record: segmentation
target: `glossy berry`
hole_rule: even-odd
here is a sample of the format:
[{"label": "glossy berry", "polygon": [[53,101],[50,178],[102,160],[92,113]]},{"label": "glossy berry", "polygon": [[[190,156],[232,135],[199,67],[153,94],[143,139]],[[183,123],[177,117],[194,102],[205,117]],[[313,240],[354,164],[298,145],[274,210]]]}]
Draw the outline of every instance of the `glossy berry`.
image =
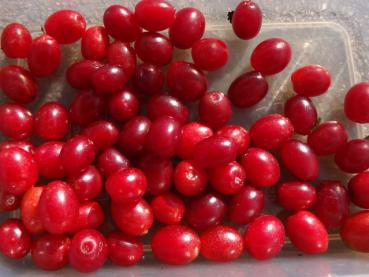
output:
[{"label": "glossy berry", "polygon": [[1,37],[1,48],[6,56],[10,58],[26,58],[32,42],[32,38],[30,33],[28,29],[23,25],[17,22],[13,22],[5,26],[2,32]]},{"label": "glossy berry", "polygon": [[331,82],[331,78],[330,74],[328,70],[322,66],[318,65],[308,65],[300,68],[293,72],[291,76],[291,79],[294,91],[298,94],[303,96],[310,97],[318,96],[323,94],[327,91],[329,87]]},{"label": "glossy berry", "polygon": [[265,40],[256,46],[251,55],[250,61],[253,68],[258,71],[264,75],[273,75],[278,73],[285,69],[289,63],[291,58],[291,50],[290,46],[288,42],[282,39],[278,38],[272,38]]},{"label": "glossy berry", "polygon": [[279,149],[285,142],[291,138],[294,132],[294,128],[290,120],[286,117],[282,115],[278,114],[271,114],[263,117],[257,120],[252,126],[250,130],[250,135],[254,146],[268,150]]},{"label": "glossy berry", "polygon": [[98,69],[93,73],[92,72],[91,78],[92,86],[96,92],[101,94],[110,95],[118,92],[123,89],[128,80],[130,76],[128,76],[122,68],[108,64],[103,66]]},{"label": "glossy berry", "polygon": [[98,153],[114,145],[118,141],[119,131],[115,124],[111,122],[103,120],[99,120],[87,126],[82,132],[83,136],[84,135],[94,143],[95,148]]},{"label": "glossy berry", "polygon": [[338,150],[346,144],[348,140],[348,133],[344,125],[337,121],[328,121],[322,123],[314,130],[309,134],[307,141],[309,145],[314,151],[318,155],[323,155],[321,156],[335,154]]},{"label": "glossy berry", "polygon": [[59,235],[45,234],[37,238],[33,243],[31,251],[32,256],[32,260],[36,266],[44,270],[49,271],[59,270],[68,264],[68,255],[70,247],[71,241],[68,237],[64,235]]},{"label": "glossy berry", "polygon": [[223,200],[218,196],[214,194],[206,194],[192,200],[187,204],[185,217],[187,222],[193,227],[198,230],[205,230],[213,226],[219,225],[225,217],[226,213],[226,206]]},{"label": "glossy berry", "polygon": [[24,140],[16,141],[12,141],[8,140],[10,141],[5,141],[1,143],[0,144],[0,151],[11,148],[15,147],[20,148],[25,151],[33,155],[35,151],[35,147],[31,142]]},{"label": "glossy berry", "polygon": [[319,174],[319,162],[316,155],[310,147],[306,144],[300,141],[296,140],[290,140],[284,144],[281,150],[281,157],[286,169],[300,180],[303,181],[310,181],[316,179]]},{"label": "glossy berry", "polygon": [[250,142],[250,138],[249,134],[246,129],[241,126],[237,125],[227,125],[218,130],[217,134],[227,138],[232,139],[237,143],[237,154],[238,156],[245,153],[246,152]]},{"label": "glossy berry", "polygon": [[139,113],[139,101],[133,90],[129,88],[122,88],[124,89],[111,96],[108,103],[108,107],[109,113],[113,119],[122,122],[126,121],[132,118]]},{"label": "glossy berry", "polygon": [[102,175],[107,178],[116,172],[122,169],[127,168],[130,166],[130,162],[127,157],[124,156],[120,151],[115,148],[111,147],[112,148],[108,148],[98,156],[97,161],[97,166]]},{"label": "glossy berry", "polygon": [[209,172],[209,181],[212,187],[218,192],[222,194],[233,194],[238,192],[244,185],[245,180],[246,176],[245,171],[241,165],[238,162],[234,161],[225,165],[222,165],[209,169],[208,174]]},{"label": "glossy berry", "polygon": [[350,88],[345,97],[344,104],[344,111],[346,115],[351,121],[359,123],[369,123],[369,114],[368,110],[369,104],[369,82],[363,82],[357,84]]},{"label": "glossy berry", "polygon": [[66,176],[66,172],[62,163],[61,156],[61,151],[65,144],[62,142],[51,141],[40,145],[35,151],[34,158],[38,166],[39,174],[44,177],[51,179],[58,179],[62,178]]},{"label": "glossy berry", "polygon": [[10,259],[20,259],[24,257],[29,251],[31,246],[31,237],[27,230],[19,219],[13,219],[9,218],[0,225],[0,238],[1,242],[0,247],[0,252],[5,256]]},{"label": "glossy berry", "polygon": [[351,201],[357,206],[367,209],[369,206],[369,199],[368,195],[369,187],[369,172],[361,172],[350,179],[348,186]]},{"label": "glossy berry", "polygon": [[168,264],[177,265],[182,265],[190,263],[198,257],[200,249],[200,239],[198,235],[191,229],[185,226],[181,225],[171,225],[162,228],[155,232],[151,240],[151,246],[154,257],[163,262]]},{"label": "glossy berry", "polygon": [[56,102],[47,102],[41,106],[35,115],[34,127],[34,131],[36,135],[44,140],[60,140],[64,138],[69,131],[69,124],[68,111],[63,105]]},{"label": "glossy berry", "polygon": [[308,98],[303,96],[297,95],[287,100],[284,107],[284,115],[289,119],[293,126],[295,132],[304,135],[308,135],[315,126],[317,122],[317,111],[312,101]]},{"label": "glossy berry", "polygon": [[203,96],[200,100],[199,107],[199,117],[202,122],[206,125],[214,129],[218,129],[226,124],[230,119],[233,113],[232,110],[231,103],[226,95],[221,92],[217,91],[212,91],[214,92],[209,92]]},{"label": "glossy berry", "polygon": [[105,58],[109,44],[109,38],[107,33],[104,27],[100,26],[94,26],[87,29],[82,38],[81,45],[81,52],[83,57],[88,60],[101,60]]},{"label": "glossy berry", "polygon": [[21,204],[21,218],[24,225],[27,230],[32,234],[39,234],[45,231],[42,222],[41,218],[39,214],[39,201],[44,188],[45,187],[31,187],[23,196]]},{"label": "glossy berry", "polygon": [[170,64],[167,74],[167,83],[169,90],[169,94],[177,98],[182,101],[189,102],[195,101],[199,99],[203,96],[206,91],[208,87],[208,82],[206,77],[203,72],[194,65],[193,64],[181,61],[177,61]]},{"label": "glossy berry", "polygon": [[112,43],[108,46],[107,53],[107,59],[109,64],[113,65],[118,66],[124,70],[125,74],[130,78],[135,71],[136,65],[136,54],[134,50],[129,44],[130,43],[125,43],[120,41],[116,41]]},{"label": "glossy berry", "polygon": [[175,18],[175,13],[176,9],[169,3],[163,0],[142,0],[136,4],[135,9],[135,16],[140,26],[149,31],[155,31],[153,32],[165,30],[171,26]]},{"label": "glossy berry", "polygon": [[250,186],[244,186],[241,190],[232,196],[228,205],[228,217],[230,221],[237,224],[244,225],[249,223],[255,218],[261,215],[264,208],[264,204],[265,200],[264,193],[263,191]]},{"label": "glossy berry", "polygon": [[15,140],[21,140],[29,138],[32,134],[34,126],[34,120],[31,112],[23,106],[14,104],[4,104],[0,106],[0,129],[4,136],[8,137]]},{"label": "glossy berry", "polygon": [[244,240],[245,248],[249,255],[254,258],[258,260],[264,260],[269,259],[277,255],[281,250],[284,244],[285,240],[285,233],[283,223],[276,217],[272,215],[262,215],[251,222],[246,229],[244,235]]},{"label": "glossy berry", "polygon": [[256,36],[259,32],[261,27],[262,21],[262,13],[259,7],[255,2],[251,1],[241,1],[236,8],[232,16],[231,22],[234,33],[241,39],[247,40],[252,38]]},{"label": "glossy berry", "polygon": [[141,241],[134,237],[129,236],[119,232],[111,232],[107,237],[107,241],[109,256],[110,261],[117,265],[122,266],[132,266],[138,263],[141,259],[143,255],[143,245]]},{"label": "glossy berry", "polygon": [[135,72],[133,79],[133,83],[135,88],[141,93],[146,95],[150,95],[159,94],[164,86],[165,78],[164,74],[160,66],[148,63],[143,63],[138,65]]},{"label": "glossy berry", "polygon": [[338,150],[335,156],[335,161],[337,165],[342,171],[350,173],[358,173],[364,171],[369,168],[369,141],[365,139],[355,139],[349,141]]},{"label": "glossy berry", "polygon": [[158,222],[169,225],[170,224],[176,224],[180,223],[184,215],[185,211],[185,205],[182,199],[176,195],[172,193],[165,193],[155,197],[151,202],[151,206],[153,211],[154,217]]},{"label": "glossy berry", "polygon": [[[175,47],[182,49],[188,49],[197,41],[203,36],[205,29],[205,18],[202,12],[195,8],[191,7],[187,7],[180,10],[176,13],[174,21],[172,25],[169,30],[169,36],[171,41]],[[191,28],[187,27],[191,25]]]},{"label": "glossy berry", "polygon": [[261,73],[256,71],[251,71],[241,75],[234,80],[231,84],[228,90],[228,96],[233,105],[239,108],[247,108],[257,104],[265,97],[268,91],[268,83]]},{"label": "glossy berry", "polygon": [[213,71],[218,70],[226,65],[228,61],[229,57],[229,52],[228,45],[224,41],[217,38],[203,38],[193,44],[191,54],[192,52],[192,58],[195,65],[201,69],[209,71]]},{"label": "glossy berry", "polygon": [[102,267],[106,260],[108,255],[108,248],[106,240],[104,236],[99,232],[95,230],[91,229],[86,229],[81,231],[74,235],[71,241],[70,249],[69,254],[69,261],[71,266],[78,271],[86,273],[95,271],[101,267]]},{"label": "glossy berry", "polygon": [[287,234],[293,245],[301,251],[308,254],[320,254],[326,252],[328,248],[328,236],[326,228],[323,224],[315,215],[310,212],[306,211],[300,211],[295,214],[288,217],[286,226],[286,230]]},{"label": "glossy berry", "polygon": [[340,235],[343,242],[349,247],[355,251],[365,252],[369,252],[369,240],[367,234],[369,230],[369,211],[361,211],[353,214],[349,217],[345,221],[340,231]]},{"label": "glossy berry", "polygon": [[274,156],[269,152],[259,148],[249,148],[245,154],[241,158],[240,163],[244,169],[246,174],[246,181],[255,186],[260,187],[269,187],[275,184],[279,180],[280,176],[280,167],[278,162]]},{"label": "glossy berry", "polygon": [[69,65],[67,70],[66,73],[66,81],[68,82],[71,87],[78,89],[88,89],[92,87],[92,83],[91,78],[92,74],[98,69],[102,67],[103,65],[102,63],[98,61],[86,60],[82,60],[73,63]]},{"label": "glossy berry", "polygon": [[317,193],[315,187],[308,183],[296,181],[288,181],[279,185],[276,192],[277,194],[278,202],[283,208],[295,210],[299,210],[308,209],[314,206],[316,202],[317,198]]},{"label": "glossy berry", "polygon": [[208,180],[208,176],[206,170],[198,166],[191,161],[187,160],[181,160],[176,167],[174,173],[174,184],[177,191],[186,196],[193,196],[198,195],[205,190]]},{"label": "glossy berry", "polygon": [[69,231],[69,233],[76,233],[82,230],[89,229],[98,229],[104,222],[105,217],[104,212],[102,208],[98,202],[94,202],[90,201],[92,202],[85,202],[81,204],[78,211],[78,215],[73,226]]},{"label": "glossy berry", "polygon": [[209,260],[220,262],[228,262],[236,259],[240,257],[243,252],[244,248],[243,239],[239,232],[234,228],[224,225],[219,225],[207,230],[200,236],[201,244],[200,252],[202,256]]},{"label": "glossy berry", "polygon": [[31,102],[36,98],[38,91],[38,86],[37,82],[33,78],[30,72],[20,66],[16,65],[8,65],[0,68],[0,90],[10,99],[17,103],[23,104],[27,104]]},{"label": "glossy berry", "polygon": [[27,61],[29,69],[31,73],[34,77],[44,77],[49,76],[53,74],[58,70],[61,60],[61,49],[59,43],[52,37],[48,35],[44,34],[33,40],[31,47],[28,53]]},{"label": "glossy berry", "polygon": [[23,200],[22,196],[17,196],[9,193],[3,190],[0,190],[0,211],[13,211],[19,208],[22,198]]},{"label": "glossy berry", "polygon": [[38,177],[38,168],[36,162],[31,154],[19,148],[14,147],[14,148],[5,149],[0,152],[0,190],[3,190],[11,194],[17,195],[21,195],[27,191],[28,189],[36,184]]}]

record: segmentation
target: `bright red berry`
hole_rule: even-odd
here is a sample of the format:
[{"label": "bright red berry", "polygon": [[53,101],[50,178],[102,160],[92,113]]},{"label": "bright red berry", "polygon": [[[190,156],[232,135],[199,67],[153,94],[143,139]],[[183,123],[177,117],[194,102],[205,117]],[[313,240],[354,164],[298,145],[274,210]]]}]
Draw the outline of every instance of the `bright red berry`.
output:
[{"label": "bright red berry", "polygon": [[23,25],[19,23],[14,22],[6,25],[2,32],[1,37],[1,48],[7,57],[12,58],[26,58],[32,42],[32,38],[30,33],[28,29]]},{"label": "bright red berry", "polygon": [[0,238],[1,242],[0,247],[0,251],[2,254],[10,259],[20,259],[24,257],[29,251],[31,247],[31,236],[25,228],[22,223],[20,219],[14,219],[10,218],[3,222],[0,226]]},{"label": "bright red berry", "polygon": [[252,1],[249,0],[245,1],[241,1],[236,8],[232,16],[231,21],[234,33],[241,39],[247,40],[252,38],[256,36],[259,32],[261,27],[262,21],[262,13],[258,5]]},{"label": "bright red berry", "polygon": [[278,203],[283,207],[287,209],[298,210],[308,209],[314,206],[316,202],[317,198],[317,193],[315,187],[308,183],[297,181],[288,181],[279,185],[276,192],[277,193]]},{"label": "bright red berry", "polygon": [[192,58],[195,65],[201,69],[209,71],[213,71],[218,70],[225,66],[227,64],[229,57],[229,51],[228,46],[223,40],[216,38],[203,38],[193,44],[191,54],[192,52]]},{"label": "bright red berry", "polygon": [[81,52],[83,57],[88,60],[101,60],[106,57],[107,49],[109,45],[109,38],[107,32],[103,26],[94,26],[87,29],[82,38],[81,45]]},{"label": "bright red berry", "polygon": [[165,224],[177,224],[181,222],[185,212],[185,205],[182,199],[175,194],[171,193],[165,193],[155,197],[151,202],[151,206],[153,211],[154,217],[158,222]]},{"label": "bright red berry", "polygon": [[109,254],[109,259],[115,264],[122,266],[132,266],[138,263],[141,259],[143,255],[143,245],[141,241],[134,237],[129,236],[119,232],[111,232],[107,237],[108,250]]}]

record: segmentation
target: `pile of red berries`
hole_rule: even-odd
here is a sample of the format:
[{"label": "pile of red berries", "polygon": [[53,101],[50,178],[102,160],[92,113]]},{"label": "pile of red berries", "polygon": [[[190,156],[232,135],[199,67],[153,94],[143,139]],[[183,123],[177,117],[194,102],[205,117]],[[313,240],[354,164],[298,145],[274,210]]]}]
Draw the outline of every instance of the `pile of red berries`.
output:
[{"label": "pile of red berries", "polygon": [[[199,10],[189,7],[178,10],[164,0],[141,0],[133,11],[119,5],[110,6],[104,13],[102,26],[86,27],[86,19],[76,11],[60,10],[50,15],[44,23],[44,34],[33,39],[25,26],[15,22],[6,26],[1,35],[1,48],[9,58],[26,59],[29,69],[13,64],[2,67],[0,71],[0,88],[10,101],[0,106],[0,132],[9,139],[0,145],[0,211],[13,211],[20,208],[21,217],[8,219],[0,225],[0,252],[8,258],[19,259],[30,253],[35,264],[45,270],[57,270],[68,264],[80,272],[91,272],[101,267],[108,257],[116,265],[129,266],[139,262],[143,254],[143,245],[139,238],[148,234],[155,220],[158,228],[151,234],[151,247],[153,255],[162,262],[176,265],[191,263],[200,254],[207,259],[222,262],[238,259],[245,250],[251,257],[262,260],[271,258],[280,252],[287,236],[295,247],[304,253],[315,254],[326,252],[329,243],[327,230],[339,230],[343,241],[354,250],[369,252],[369,210],[350,215],[350,201],[360,208],[369,209],[369,157],[369,142],[365,139],[349,139],[344,125],[336,121],[318,123],[317,111],[311,99],[328,91],[331,81],[330,73],[320,65],[307,65],[296,70],[291,77],[293,88],[297,95],[287,100],[283,114],[270,114],[255,121],[249,131],[238,125],[227,125],[232,116],[232,107],[249,108],[262,100],[269,90],[265,76],[280,73],[291,61],[291,49],[288,42],[279,38],[270,38],[260,43],[253,51],[250,61],[254,71],[244,73],[231,83],[227,94],[217,91],[208,92],[207,71],[217,70],[226,65],[230,55],[227,43],[219,38],[204,38],[205,18]],[[58,70],[62,57],[60,45],[80,41],[83,59],[69,65],[65,73],[66,82],[78,91],[68,107],[58,102],[43,103],[34,114],[27,107],[38,95],[38,78],[47,78]],[[251,39],[259,33],[262,21],[262,14],[257,4],[247,0],[241,2],[230,16],[234,33],[241,39]],[[361,83],[352,87],[345,98],[345,113],[350,120],[360,123],[369,123],[369,83]],[[319,156],[333,156],[338,169],[348,173],[359,173],[351,179],[347,190],[340,180],[317,180],[319,173]],[[263,214],[264,204],[271,191],[275,193],[274,201],[288,211],[285,217]],[[173,60],[173,52],[191,49],[193,62]],[[198,109],[192,117],[187,104],[197,101]],[[293,138],[295,133],[306,137],[305,141]],[[282,165],[288,173],[281,181]],[[158,33],[167,29],[169,35]],[[188,121],[197,115],[197,121]],[[245,227],[241,235],[239,227]]]}]

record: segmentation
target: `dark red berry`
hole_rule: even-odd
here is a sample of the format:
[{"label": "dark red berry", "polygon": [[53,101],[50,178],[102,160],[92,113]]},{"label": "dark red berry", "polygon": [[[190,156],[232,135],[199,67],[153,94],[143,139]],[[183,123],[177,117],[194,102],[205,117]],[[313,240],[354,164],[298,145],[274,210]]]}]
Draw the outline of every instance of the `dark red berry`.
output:
[{"label": "dark red berry", "polygon": [[109,95],[116,93],[123,89],[125,84],[126,84],[130,77],[126,73],[122,68],[108,64],[101,67],[92,73],[91,78],[92,85],[95,91],[98,93]]},{"label": "dark red berry", "polygon": [[255,2],[248,0],[244,1],[241,1],[238,5],[232,16],[231,21],[234,33],[241,39],[247,40],[252,38],[256,36],[259,32],[261,27],[262,21],[262,13],[259,7]]},{"label": "dark red berry", "polygon": [[107,32],[103,26],[93,26],[86,30],[82,38],[81,45],[81,52],[83,57],[88,60],[101,60],[106,57],[107,49],[109,45],[109,38]]},{"label": "dark red berry", "polygon": [[110,44],[107,50],[107,59],[109,63],[109,64],[121,67],[124,71],[127,76],[130,78],[135,71],[136,65],[136,54],[134,50],[129,44],[130,43],[125,43],[118,40]]},{"label": "dark red berry", "polygon": [[133,79],[133,83],[135,88],[141,93],[146,95],[150,95],[159,94],[164,86],[165,78],[164,74],[162,70],[159,66],[152,64],[147,63],[143,63],[138,65],[135,72]]},{"label": "dark red berry", "polygon": [[73,63],[69,65],[67,70],[66,73],[66,79],[70,86],[74,88],[82,90],[83,89],[88,89],[92,87],[92,83],[91,78],[92,74],[98,69],[102,67],[103,65],[102,63],[98,61],[86,60],[81,60],[83,61],[78,61]]},{"label": "dark red berry", "polygon": [[111,122],[103,120],[99,120],[87,126],[82,132],[83,136],[84,135],[94,143],[95,148],[97,152],[100,152],[114,145],[118,141],[119,131],[117,127]]},{"label": "dark red berry", "polygon": [[127,157],[124,156],[120,151],[115,148],[111,147],[112,148],[108,148],[99,155],[96,163],[99,170],[104,177],[107,178],[111,175],[118,171],[122,169],[127,168],[130,166],[130,162]]},{"label": "dark red berry", "polygon": [[110,97],[108,104],[109,113],[113,119],[122,122],[126,121],[134,117],[139,111],[139,101],[135,93],[135,91],[129,88],[124,88],[124,89],[115,94]]},{"label": "dark red berry", "polygon": [[340,147],[335,156],[335,161],[337,165],[342,171],[350,173],[358,173],[364,171],[369,168],[369,141],[365,139],[355,139],[349,141],[344,145]]}]

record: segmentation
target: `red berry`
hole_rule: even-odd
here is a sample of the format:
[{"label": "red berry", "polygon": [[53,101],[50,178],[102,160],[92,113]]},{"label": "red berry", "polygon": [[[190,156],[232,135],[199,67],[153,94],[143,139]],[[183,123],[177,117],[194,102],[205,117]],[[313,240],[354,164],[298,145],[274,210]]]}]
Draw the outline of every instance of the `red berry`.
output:
[{"label": "red berry", "polygon": [[143,63],[137,66],[136,71],[133,78],[133,83],[135,88],[141,93],[146,95],[150,95],[159,94],[164,86],[165,78],[164,74],[162,70],[159,66],[152,64],[147,63]]},{"label": "red berry", "polygon": [[25,151],[33,155],[35,151],[35,147],[31,142],[27,141],[22,141],[22,140],[20,141],[5,141],[1,143],[0,144],[0,151],[11,148],[15,147],[20,148]]},{"label": "red berry", "polygon": [[165,224],[176,224],[180,223],[184,215],[185,211],[185,205],[183,201],[176,195],[172,193],[165,193],[155,197],[151,202],[151,206],[153,211],[154,217],[158,222]]},{"label": "red berry", "polygon": [[14,104],[4,104],[0,106],[0,129],[4,136],[11,138],[15,140],[21,140],[29,138],[32,134],[33,130],[34,120],[32,114],[29,110],[22,106]]},{"label": "red berry", "polygon": [[315,187],[308,183],[297,181],[288,181],[279,185],[276,192],[277,193],[278,203],[283,207],[287,209],[298,210],[308,209],[314,206],[316,202],[317,198],[317,193]]},{"label": "red berry", "polygon": [[337,165],[342,171],[350,173],[358,173],[364,171],[369,168],[369,141],[365,139],[355,139],[348,141],[344,146],[340,147],[335,156],[335,161]]},{"label": "red berry", "polygon": [[163,262],[169,264],[178,265],[182,265],[190,263],[196,259],[199,254],[200,248],[200,239],[196,233],[191,229],[185,226],[181,225],[171,225],[162,228],[155,232],[151,240],[151,246],[154,257]]},{"label": "red berry", "polygon": [[0,90],[10,99],[20,104],[27,104],[35,100],[38,92],[38,85],[36,81],[32,76],[30,72],[22,67],[17,65],[8,65],[0,68]]},{"label": "red berry", "polygon": [[209,260],[220,262],[228,262],[236,259],[240,257],[243,252],[244,248],[243,240],[239,232],[235,229],[231,227],[224,225],[219,225],[221,226],[216,226],[204,232],[200,237],[201,241],[201,246],[200,251],[202,256]]},{"label": "red berry", "polygon": [[326,228],[323,224],[315,215],[310,212],[306,211],[300,211],[295,214],[287,218],[286,232],[291,241],[293,245],[301,251],[308,254],[318,254],[326,252],[328,248],[328,236]]},{"label": "red berry", "polygon": [[218,192],[222,194],[233,194],[238,192],[244,185],[246,176],[245,171],[239,163],[234,161],[225,165],[222,165],[209,169],[209,181],[213,188]]},{"label": "red berry", "polygon": [[13,211],[19,208],[21,201],[23,198],[22,196],[18,196],[11,194],[7,192],[2,189],[1,191],[0,189],[0,211]]},{"label": "red berry", "polygon": [[232,16],[231,21],[234,33],[241,39],[247,40],[252,38],[256,36],[259,32],[261,27],[262,21],[262,13],[259,7],[256,3],[252,1],[247,0],[245,1],[241,1],[236,8]]},{"label": "red berry", "polygon": [[6,25],[2,32],[1,37],[1,48],[6,56],[10,58],[26,58],[32,42],[32,38],[30,33],[28,29],[23,25],[19,23],[14,22]]},{"label": "red berry", "polygon": [[361,172],[351,178],[348,185],[348,189],[350,194],[350,198],[353,203],[358,206],[365,209],[369,208],[369,172]]},{"label": "red berry", "polygon": [[106,64],[98,69],[92,73],[91,77],[92,85],[95,91],[102,94],[109,95],[113,94],[122,90],[129,79],[130,78],[123,69],[117,66]]},{"label": "red berry", "polygon": [[39,214],[39,204],[40,198],[43,192],[44,187],[31,187],[23,196],[21,204],[21,218],[24,225],[27,230],[32,234],[39,234],[45,231],[43,226],[41,218]]},{"label": "red berry", "polygon": [[22,223],[19,219],[14,219],[10,218],[3,222],[0,226],[0,242],[1,240],[0,248],[0,252],[5,256],[10,259],[20,259],[24,257],[29,251],[31,247],[31,236],[25,228]]},{"label": "red berry", "polygon": [[261,73],[256,71],[251,71],[241,75],[234,80],[231,84],[228,90],[228,96],[233,105],[239,108],[247,108],[257,104],[259,102],[265,97],[268,91],[268,83]]},{"label": "red berry", "polygon": [[330,85],[331,81],[331,77],[329,71],[325,68],[319,65],[309,65],[300,68],[294,71],[291,76],[291,79],[294,91],[298,94],[303,96],[310,97],[318,96],[324,94],[328,89]]},{"label": "red berry", "polygon": [[291,58],[291,50],[290,46],[288,42],[282,39],[278,38],[271,38],[260,42],[252,52],[250,61],[253,68],[258,71],[264,75],[273,75],[278,73],[285,69],[289,63]]},{"label": "red berry", "polygon": [[353,214],[345,220],[342,227],[340,231],[340,235],[342,240],[347,246],[356,251],[365,252],[369,252],[369,241],[368,237],[369,225],[369,211],[361,211]]},{"label": "red berry", "polygon": [[86,30],[82,38],[81,45],[81,51],[82,55],[85,59],[96,60],[101,60],[105,58],[109,44],[109,38],[107,32],[103,26],[93,26]]},{"label": "red berry", "polygon": [[43,144],[37,147],[35,151],[34,158],[38,166],[39,174],[44,177],[51,179],[59,179],[65,177],[66,173],[63,166],[61,158],[61,153],[63,146],[64,148],[64,143],[62,142],[51,141]]},{"label": "red berry", "polygon": [[98,69],[102,67],[103,65],[102,63],[98,61],[86,60],[81,60],[83,61],[78,61],[73,63],[69,65],[67,70],[66,73],[66,79],[70,86],[77,89],[88,89],[92,87],[92,83],[91,78],[92,74]]},{"label": "red berry", "polygon": [[344,110],[347,117],[352,121],[359,123],[369,123],[369,82],[363,82],[357,84],[350,88],[345,97],[344,104]]},{"label": "red berry", "polygon": [[93,123],[88,126],[83,130],[82,134],[84,135],[93,142],[97,152],[100,152],[116,144],[117,140],[118,140],[119,132],[118,128],[111,122],[103,120],[101,120]]},{"label": "red berry", "polygon": [[76,233],[82,230],[89,229],[97,229],[103,224],[105,217],[104,213],[102,209],[102,208],[98,202],[85,202],[80,205],[78,212],[78,216],[73,226],[69,231],[71,233]]},{"label": "red berry", "polygon": [[122,169],[128,168],[130,166],[130,162],[120,151],[115,148],[111,147],[112,148],[108,148],[103,152],[101,153],[97,160],[97,166],[102,175],[107,178],[116,172]]},{"label": "red berry", "polygon": [[108,104],[109,113],[113,119],[123,122],[128,120],[132,118],[138,114],[139,110],[139,101],[133,90],[129,88],[124,88],[124,89],[110,97]]},{"label": "red berry", "polygon": [[250,138],[249,134],[246,129],[241,126],[237,125],[228,125],[226,126],[225,126],[219,130],[218,130],[217,134],[233,140],[237,143],[237,154],[238,156],[245,153],[246,152],[250,142]]},{"label": "red berry", "polygon": [[116,41],[112,43],[108,46],[107,53],[107,59],[109,63],[109,64],[121,67],[124,71],[127,76],[130,78],[135,71],[136,65],[136,54],[134,50],[128,43],[124,43],[120,41]]},{"label": "red berry", "polygon": [[192,161],[182,160],[176,167],[174,174],[174,183],[177,191],[186,196],[193,196],[198,195],[205,190],[208,180],[207,172],[202,168],[193,163]]},{"label": "red berry", "polygon": [[229,54],[228,45],[224,41],[217,38],[203,38],[193,44],[191,54],[192,52],[192,58],[195,65],[204,70],[210,71],[214,71],[219,69],[223,67],[227,64],[229,58]]},{"label": "red berry", "polygon": [[264,260],[269,259],[277,255],[281,250],[284,244],[285,240],[285,234],[284,227],[281,221],[276,217],[272,215],[264,215],[257,218],[250,223],[246,229],[244,236],[244,240],[245,248],[249,255],[256,259],[260,260]]}]

